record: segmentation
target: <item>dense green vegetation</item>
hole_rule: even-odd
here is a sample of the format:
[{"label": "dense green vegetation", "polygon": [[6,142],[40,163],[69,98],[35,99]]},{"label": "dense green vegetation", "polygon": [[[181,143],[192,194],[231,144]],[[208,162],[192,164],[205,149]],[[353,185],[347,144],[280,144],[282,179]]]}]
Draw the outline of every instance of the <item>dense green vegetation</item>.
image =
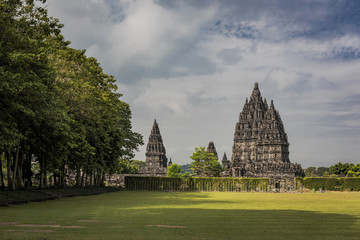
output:
[{"label": "dense green vegetation", "polygon": [[0,235],[2,239],[135,239],[268,239],[282,239],[343,240],[358,239],[360,234],[360,193],[314,193],[291,194],[247,193],[224,193],[218,192],[208,193],[140,192],[123,191],[94,196],[80,197],[14,206],[0,209]]},{"label": "dense green vegetation", "polygon": [[193,171],[193,175],[195,176],[202,177],[219,177],[222,170],[222,168],[216,157],[215,157],[213,153],[207,152],[204,147],[198,147],[200,148],[195,148],[195,152],[190,157],[193,161],[191,164],[191,170]]},{"label": "dense green vegetation", "polygon": [[31,186],[34,174],[33,167],[38,165],[39,171],[37,178],[41,188],[47,187],[49,174],[55,186],[65,186],[65,174],[71,170],[76,172],[76,185],[102,185],[105,173],[112,173],[120,168],[119,163],[120,159],[132,159],[134,152],[142,142],[142,136],[132,131],[131,120],[131,113],[129,105],[121,100],[113,77],[104,73],[96,59],[87,57],[84,50],[71,49],[61,34],[61,25],[58,20],[48,16],[46,9],[36,6],[33,0],[0,0],[0,105],[1,109],[0,120],[0,186],[13,189]]},{"label": "dense green vegetation", "polygon": [[306,177],[326,177],[330,176],[335,177],[360,177],[360,163],[356,164],[344,163],[344,164],[340,162],[336,164],[329,167],[317,167],[319,168],[313,167],[309,167],[304,170],[305,176]]},{"label": "dense green vegetation", "polygon": [[173,163],[169,166],[168,167],[166,175],[169,177],[173,177],[177,178],[182,177],[182,171],[181,166],[175,163]]},{"label": "dense green vegetation", "polygon": [[317,191],[321,189],[323,190],[334,191],[360,191],[360,178],[356,177],[355,178],[349,177],[307,177],[303,178],[296,178],[296,187],[298,190],[301,186],[308,189],[312,190],[313,189]]}]

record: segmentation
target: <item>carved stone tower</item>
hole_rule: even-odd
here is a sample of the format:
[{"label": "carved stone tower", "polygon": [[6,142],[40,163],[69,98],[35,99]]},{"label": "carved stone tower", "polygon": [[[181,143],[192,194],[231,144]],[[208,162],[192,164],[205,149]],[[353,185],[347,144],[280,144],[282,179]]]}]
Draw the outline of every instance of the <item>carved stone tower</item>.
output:
[{"label": "carved stone tower", "polygon": [[231,164],[230,159],[229,161],[225,152],[222,159],[222,167],[223,169],[222,176],[227,177],[228,177],[232,174],[230,173],[231,171]]},{"label": "carved stone tower", "polygon": [[214,158],[215,156],[218,161],[218,157],[216,149],[214,144],[211,140],[211,143],[210,141],[207,149],[207,152],[212,153],[214,154]]},{"label": "carved stone tower", "polygon": [[146,158],[145,163],[146,161],[146,167],[140,171],[141,173],[146,174],[157,175],[161,175],[166,174],[167,168],[167,162],[166,152],[160,132],[157,122],[154,119],[154,123],[150,134],[149,139],[146,150]]},{"label": "carved stone tower", "polygon": [[239,120],[236,125],[235,129],[232,160],[232,175],[235,177],[267,177],[274,178],[286,176],[293,177],[301,174],[301,165],[290,163],[289,156],[289,144],[279,112],[275,108],[272,100],[269,107],[265,99],[263,102],[258,85],[256,82],[249,101],[246,99],[243,109],[239,116]]}]

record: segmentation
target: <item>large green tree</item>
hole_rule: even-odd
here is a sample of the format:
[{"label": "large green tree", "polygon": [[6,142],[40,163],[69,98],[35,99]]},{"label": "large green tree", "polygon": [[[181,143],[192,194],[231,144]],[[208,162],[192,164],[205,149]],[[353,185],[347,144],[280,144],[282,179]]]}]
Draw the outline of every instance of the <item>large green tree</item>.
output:
[{"label": "large green tree", "polygon": [[22,173],[21,173],[24,156],[29,150],[29,142],[33,141],[34,136],[38,137],[41,133],[35,130],[42,128],[42,123],[47,122],[51,123],[48,118],[52,113],[61,111],[61,105],[58,100],[51,72],[51,67],[48,61],[46,53],[46,41],[48,37],[59,35],[61,26],[57,21],[48,17],[45,9],[35,7],[34,1],[6,0],[0,0],[0,10],[1,14],[0,21],[0,105],[2,112],[0,119],[0,143],[1,153],[5,155],[7,160],[7,181],[10,188],[15,189],[18,184],[21,188],[22,178]]},{"label": "large green tree", "polygon": [[198,147],[200,148],[195,148],[195,152],[190,157],[193,161],[191,164],[191,168],[193,171],[193,175],[201,177],[219,177],[222,170],[221,166],[216,157],[215,158],[213,153],[206,152],[205,147]]}]

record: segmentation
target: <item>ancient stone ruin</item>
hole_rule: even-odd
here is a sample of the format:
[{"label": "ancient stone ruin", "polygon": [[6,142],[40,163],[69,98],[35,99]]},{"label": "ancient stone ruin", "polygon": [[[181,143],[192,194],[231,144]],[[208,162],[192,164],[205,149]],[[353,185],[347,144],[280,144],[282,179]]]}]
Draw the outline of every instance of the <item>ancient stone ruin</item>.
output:
[{"label": "ancient stone ruin", "polygon": [[279,113],[275,108],[272,100],[269,107],[266,100],[263,101],[257,82],[255,85],[250,100],[246,99],[243,109],[239,116],[239,120],[236,124],[234,136],[233,151],[232,160],[229,167],[229,163],[226,159],[222,161],[225,172],[234,177],[264,177],[272,179],[278,179],[291,178],[301,175],[302,170],[300,165],[291,163],[289,159],[289,142]]},{"label": "ancient stone ruin", "polygon": [[[263,101],[258,84],[256,82],[254,88],[249,100],[246,99],[243,109],[240,113],[239,120],[236,124],[234,138],[232,157],[231,162],[227,157],[225,152],[221,162],[223,168],[222,177],[229,177],[270,178],[270,185],[283,184],[289,188],[293,188],[294,177],[301,176],[302,172],[301,166],[290,162],[289,157],[289,142],[279,113],[275,108],[272,99],[269,107],[265,98]],[[146,167],[139,170],[140,174],[155,176],[166,176],[167,167],[171,164],[171,160],[168,162],[165,149],[157,122],[155,119],[146,150]],[[218,155],[214,143],[210,142],[206,151],[213,153],[218,160]]]},{"label": "ancient stone ruin", "polygon": [[142,174],[148,175],[161,176],[166,175],[167,168],[168,164],[168,161],[166,156],[166,152],[157,122],[154,119],[154,123],[150,134],[149,139],[146,150],[146,158],[145,163],[146,161],[146,166],[143,168],[139,169],[139,173]]},{"label": "ancient stone ruin", "polygon": [[223,169],[223,172],[220,174],[224,177],[228,177],[231,176],[231,162],[232,161],[228,160],[226,153],[224,153],[221,164]]},{"label": "ancient stone ruin", "polygon": [[213,153],[214,157],[216,157],[217,161],[218,159],[218,157],[216,149],[214,144],[211,140],[211,142],[209,142],[207,150],[208,153]]}]

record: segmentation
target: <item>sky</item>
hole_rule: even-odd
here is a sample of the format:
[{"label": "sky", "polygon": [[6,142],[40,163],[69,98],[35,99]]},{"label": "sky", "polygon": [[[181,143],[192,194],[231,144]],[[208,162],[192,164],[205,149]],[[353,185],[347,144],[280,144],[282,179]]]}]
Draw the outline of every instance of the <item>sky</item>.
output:
[{"label": "sky", "polygon": [[192,162],[190,157],[196,147],[206,146],[213,141],[221,160],[224,152],[231,158],[235,126],[246,99],[250,95],[257,81],[262,95],[269,102],[273,98],[275,107],[280,113],[290,144],[290,162],[299,163],[304,167],[315,166],[330,166],[338,162],[359,163],[360,140],[360,1],[330,0],[279,1],[259,0],[108,0],[48,0],[46,5],[50,15],[57,18],[65,25],[62,32],[73,48],[87,49],[87,56],[97,58],[105,72],[115,77],[123,100],[131,105],[133,130],[143,135],[145,143],[136,154],[135,159],[145,160],[145,149],[155,118],[159,126],[168,158],[181,165]]}]

